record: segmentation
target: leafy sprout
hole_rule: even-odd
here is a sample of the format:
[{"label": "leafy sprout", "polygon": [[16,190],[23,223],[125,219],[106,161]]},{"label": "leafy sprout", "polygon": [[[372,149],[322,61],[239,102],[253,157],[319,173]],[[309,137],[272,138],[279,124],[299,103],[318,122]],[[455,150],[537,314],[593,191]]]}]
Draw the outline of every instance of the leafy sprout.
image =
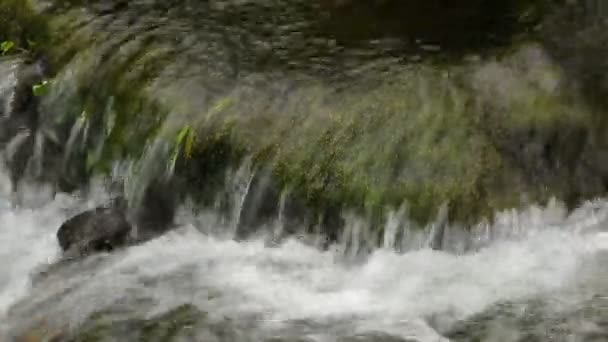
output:
[{"label": "leafy sprout", "polygon": [[46,80],[32,86],[32,90],[34,95],[37,96],[42,96],[47,94],[49,90],[50,83]]},{"label": "leafy sprout", "polygon": [[169,161],[169,168],[171,175],[175,168],[176,163],[181,151],[183,151],[183,155],[188,159],[192,156],[193,147],[195,142],[195,133],[191,126],[185,126],[180,129],[176,137],[175,142],[174,148]]},{"label": "leafy sprout", "polygon": [[2,54],[2,55],[6,55],[8,53],[15,47],[15,43],[14,42],[9,40],[10,41],[3,41],[0,45],[0,50]]}]

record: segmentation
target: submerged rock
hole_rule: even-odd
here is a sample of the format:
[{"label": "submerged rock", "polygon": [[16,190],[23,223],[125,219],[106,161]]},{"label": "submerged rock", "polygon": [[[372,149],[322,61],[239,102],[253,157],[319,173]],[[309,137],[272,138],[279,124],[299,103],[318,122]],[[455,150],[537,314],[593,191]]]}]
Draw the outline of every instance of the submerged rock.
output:
[{"label": "submerged rock", "polygon": [[457,322],[444,335],[452,341],[486,341],[490,340],[527,341],[574,341],[591,342],[608,340],[608,323],[605,318],[608,308],[608,297],[596,295],[579,303],[571,309],[558,309],[545,300],[537,300],[523,303],[511,302],[497,304],[480,313],[461,321]]},{"label": "submerged rock", "polygon": [[368,334],[361,334],[359,335],[346,337],[338,339],[338,342],[416,342],[420,340],[416,339],[405,339],[398,337],[382,333],[372,333]]},{"label": "submerged rock", "polygon": [[257,334],[253,334],[244,327],[229,319],[223,319],[217,320],[209,318],[207,313],[203,312],[193,305],[186,304],[159,315],[145,319],[140,318],[124,319],[116,319],[112,313],[100,313],[93,316],[71,335],[73,336],[65,341],[71,342],[134,341],[214,341],[220,342],[226,341],[262,341]]},{"label": "submerged rock", "polygon": [[[246,238],[268,225],[292,232],[291,226],[319,228],[332,240],[337,240],[342,210],[370,216],[371,225],[380,232],[387,213],[407,202],[409,218],[422,227],[434,219],[441,204],[449,203],[449,223],[472,225],[498,211],[558,197],[573,206],[582,200],[604,194],[607,188],[604,134],[591,113],[566,84],[571,80],[558,66],[568,61],[572,50],[567,44],[563,63],[553,63],[555,52],[545,56],[543,43],[537,48],[486,57],[477,47],[485,35],[494,43],[516,26],[521,13],[530,24],[544,6],[528,6],[517,0],[492,5],[469,0],[463,7],[450,6],[439,0],[405,3],[390,0],[373,3],[303,1],[258,3],[237,1],[192,3],[152,1],[108,5],[108,0],[64,3],[51,0],[54,10],[41,15],[53,26],[48,52],[59,72],[52,88],[65,90],[52,107],[69,122],[79,120],[86,109],[89,126],[78,157],[69,160],[70,167],[80,168],[87,156],[99,155],[94,170],[106,171],[115,158],[138,158],[145,143],[156,139],[163,119],[185,125],[193,134],[182,172],[189,177],[188,195],[202,198],[207,206],[215,205],[214,195],[223,189],[223,173],[251,155],[277,178],[277,186],[266,186],[261,176],[253,180],[238,217],[237,238]],[[289,201],[277,206],[285,186],[295,193],[306,218],[289,224]],[[449,64],[402,65],[411,51],[425,62],[425,55],[444,56]],[[450,53],[461,47],[481,58],[463,64]],[[441,28],[424,19],[438,15],[447,26]],[[156,210],[139,215],[156,225]],[[439,249],[441,229],[437,229],[432,245]],[[454,31],[464,22],[480,24]],[[168,15],[158,22],[158,9]],[[420,51],[437,45],[441,51]]]}]

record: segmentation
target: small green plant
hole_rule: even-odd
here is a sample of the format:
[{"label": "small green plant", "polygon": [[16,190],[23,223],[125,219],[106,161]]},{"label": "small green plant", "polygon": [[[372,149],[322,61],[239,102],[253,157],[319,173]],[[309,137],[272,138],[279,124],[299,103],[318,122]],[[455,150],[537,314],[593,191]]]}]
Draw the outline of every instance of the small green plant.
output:
[{"label": "small green plant", "polygon": [[186,159],[189,159],[192,155],[195,139],[195,133],[193,129],[189,126],[184,126],[178,133],[175,140],[175,145],[169,161],[169,169],[170,173],[173,173],[176,163],[181,151],[183,151],[183,154]]},{"label": "small green plant", "polygon": [[50,81],[45,80],[41,82],[32,86],[32,90],[34,95],[37,96],[43,96],[47,94],[49,90],[50,85]]},{"label": "small green plant", "polygon": [[15,48],[15,44],[13,41],[7,40],[8,41],[3,41],[0,45],[0,50],[3,56],[4,55],[5,55]]}]

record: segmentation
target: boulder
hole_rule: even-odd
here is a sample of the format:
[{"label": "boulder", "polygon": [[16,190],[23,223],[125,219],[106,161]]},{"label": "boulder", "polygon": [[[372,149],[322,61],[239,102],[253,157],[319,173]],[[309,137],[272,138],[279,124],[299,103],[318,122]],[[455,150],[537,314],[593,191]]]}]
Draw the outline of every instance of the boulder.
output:
[{"label": "boulder", "polygon": [[110,206],[97,208],[83,212],[69,219],[61,225],[57,233],[57,239],[62,250],[69,256],[85,256],[97,252],[108,252],[121,247],[128,245],[130,241],[132,227],[126,218],[125,211],[124,201],[120,200],[114,203]]},{"label": "boulder", "polygon": [[144,242],[162,235],[172,228],[177,206],[174,189],[171,182],[162,182],[156,181],[150,183],[144,191],[142,199],[136,203],[128,203],[124,197],[118,197],[110,204],[83,212],[71,218],[62,224],[57,233],[57,238],[62,251],[69,257],[85,256],[98,252],[108,252],[118,248],[124,247]]}]

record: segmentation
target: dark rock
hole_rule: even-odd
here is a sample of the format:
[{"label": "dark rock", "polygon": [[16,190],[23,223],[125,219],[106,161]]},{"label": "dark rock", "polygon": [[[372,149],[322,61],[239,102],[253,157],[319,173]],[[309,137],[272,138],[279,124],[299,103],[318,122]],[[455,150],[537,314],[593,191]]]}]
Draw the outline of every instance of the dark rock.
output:
[{"label": "dark rock", "polygon": [[605,71],[608,66],[605,46],[608,42],[606,11],[597,9],[601,1],[571,1],[565,6],[558,6],[545,21],[540,36],[545,49],[560,66],[568,78],[572,91],[577,91],[587,100],[590,105],[598,107],[597,124],[604,127],[607,123],[602,111],[607,107],[608,81]]},{"label": "dark rock", "polygon": [[178,186],[172,181],[157,180],[152,182],[147,186],[140,203],[135,203],[131,209],[137,230],[137,240],[144,241],[161,235],[171,229],[176,212],[178,200],[177,198]]},{"label": "dark rock", "polygon": [[[121,197],[115,198],[111,204],[83,212],[71,218],[61,225],[57,233],[57,237],[60,247],[68,257],[86,256],[96,252],[108,252],[118,248],[124,247],[147,241],[163,234],[171,229],[177,206],[177,202],[170,182],[153,182],[145,189],[143,198],[140,202],[131,207],[125,198]],[[133,229],[132,220],[137,229]]]},{"label": "dark rock", "polygon": [[62,250],[69,256],[85,256],[97,252],[108,252],[118,248],[123,247],[129,244],[132,228],[125,215],[124,205],[121,200],[108,207],[101,207],[81,213],[71,218],[62,224],[57,233],[57,239]]},{"label": "dark rock", "polygon": [[[118,248],[144,242],[157,237],[171,229],[177,206],[177,201],[171,182],[164,182],[154,181],[144,191],[143,200],[131,207],[123,197],[116,198],[110,205],[101,207],[78,214],[67,221],[60,227],[57,233],[57,237],[62,250],[70,256],[84,256],[96,252],[108,252]],[[129,219],[131,217],[137,229],[135,231]]]},{"label": "dark rock", "polygon": [[608,163],[606,157],[608,149],[608,137],[606,133],[608,126],[608,117],[604,114],[608,105],[608,79],[606,71],[608,67],[606,45],[608,41],[606,12],[599,1],[569,1],[563,6],[557,7],[546,19],[540,32],[540,40],[548,54],[564,73],[569,93],[578,95],[592,110],[585,127],[585,135],[562,127],[560,133],[563,139],[553,139],[558,144],[552,150],[561,153],[565,151],[572,161],[572,186],[575,191],[571,196],[576,199],[603,196],[608,190]]}]

